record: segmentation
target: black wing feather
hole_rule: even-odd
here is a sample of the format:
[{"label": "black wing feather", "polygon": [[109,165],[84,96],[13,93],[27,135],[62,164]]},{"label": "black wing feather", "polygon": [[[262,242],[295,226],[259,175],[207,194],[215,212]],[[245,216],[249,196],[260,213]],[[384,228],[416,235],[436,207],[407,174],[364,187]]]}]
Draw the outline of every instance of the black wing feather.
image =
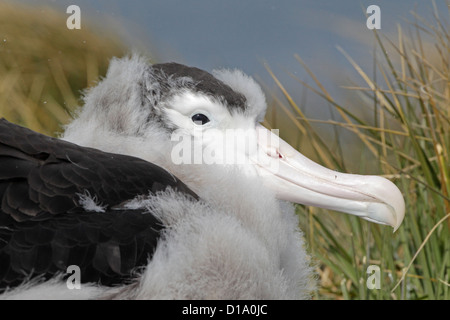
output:
[{"label": "black wing feather", "polygon": [[[144,266],[152,255],[163,228],[162,223],[150,212],[143,210],[116,210],[120,204],[137,196],[162,191],[169,187],[198,199],[195,193],[165,170],[155,165],[134,157],[107,153],[95,149],[82,147],[57,139],[45,136],[0,119],[0,290],[18,285],[25,280],[35,276],[49,278],[58,273],[65,273],[69,265],[76,265],[81,268],[81,282],[99,282],[105,285],[115,285],[133,277],[132,273],[137,267]],[[80,194],[89,194],[105,207],[105,212],[86,212],[79,204]]]}]

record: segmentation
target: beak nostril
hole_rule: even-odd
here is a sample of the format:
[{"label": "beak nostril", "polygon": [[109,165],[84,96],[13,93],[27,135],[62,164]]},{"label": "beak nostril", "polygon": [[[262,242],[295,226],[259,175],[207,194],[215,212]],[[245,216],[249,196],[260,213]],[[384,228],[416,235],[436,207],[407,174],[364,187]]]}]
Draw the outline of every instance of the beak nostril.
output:
[{"label": "beak nostril", "polygon": [[285,157],[280,153],[278,149],[271,147],[272,148],[268,148],[267,151],[266,151],[269,156],[273,158],[277,158],[281,159]]}]

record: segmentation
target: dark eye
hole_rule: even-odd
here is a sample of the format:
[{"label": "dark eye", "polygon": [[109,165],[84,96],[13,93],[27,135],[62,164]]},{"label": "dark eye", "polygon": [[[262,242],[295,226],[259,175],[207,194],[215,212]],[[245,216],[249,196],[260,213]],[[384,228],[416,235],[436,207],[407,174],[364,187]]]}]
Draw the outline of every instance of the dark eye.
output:
[{"label": "dark eye", "polygon": [[194,123],[203,125],[209,122],[210,120],[206,115],[199,113],[194,115],[193,114],[192,118],[191,118]]}]

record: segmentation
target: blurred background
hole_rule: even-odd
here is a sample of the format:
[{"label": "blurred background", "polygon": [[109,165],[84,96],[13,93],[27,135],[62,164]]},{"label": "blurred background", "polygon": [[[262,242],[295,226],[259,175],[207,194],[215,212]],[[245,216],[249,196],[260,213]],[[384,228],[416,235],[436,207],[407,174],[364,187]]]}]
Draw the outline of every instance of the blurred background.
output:
[{"label": "blurred background", "polygon": [[[404,224],[395,234],[388,228],[324,210],[298,206],[301,225],[317,270],[320,286],[315,295],[316,299],[449,299],[450,244],[448,215],[450,211],[450,160],[450,78],[449,1],[376,0],[381,10],[381,30],[368,30],[366,8],[375,1],[292,0],[228,1],[210,0],[124,1],[114,0],[72,1],[60,0],[0,1],[0,116],[48,135],[56,136],[70,120],[77,107],[82,105],[83,90],[95,85],[105,75],[110,58],[138,51],[154,62],[175,61],[210,71],[216,68],[238,68],[256,78],[266,92],[269,108],[264,125],[280,130],[280,135],[307,156],[333,169],[364,174],[380,174],[392,179],[405,194],[407,213]],[[366,284],[368,265],[379,265],[383,274],[381,290],[369,290]],[[81,8],[81,30],[69,30],[65,24],[71,14],[65,12],[70,4]]]}]

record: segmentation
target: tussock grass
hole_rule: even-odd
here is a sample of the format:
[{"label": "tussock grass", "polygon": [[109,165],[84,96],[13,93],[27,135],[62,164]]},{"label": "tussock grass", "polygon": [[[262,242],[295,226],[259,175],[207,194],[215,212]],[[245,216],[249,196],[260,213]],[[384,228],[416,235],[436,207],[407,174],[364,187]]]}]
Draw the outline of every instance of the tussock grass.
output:
[{"label": "tussock grass", "polygon": [[95,84],[99,77],[105,74],[110,58],[114,56],[121,56],[127,52],[119,40],[113,35],[105,33],[93,33],[86,22],[82,20],[82,28],[78,30],[69,30],[66,26],[67,16],[64,11],[59,12],[49,7],[39,7],[19,5],[3,1],[0,5],[0,116],[19,124],[48,135],[52,135],[61,130],[61,124],[67,123],[70,118],[70,112],[79,104],[79,100],[82,90]]},{"label": "tussock grass", "polygon": [[[313,72],[296,54],[295,58],[310,76],[309,83],[296,78],[302,86],[323,98],[339,114],[340,120],[321,120],[308,118],[267,65],[267,69],[284,96],[284,101],[274,96],[275,107],[285,113],[302,135],[308,135],[313,150],[307,155],[327,167],[346,172],[343,155],[346,148],[352,148],[342,144],[330,145],[316,128],[317,121],[352,132],[369,154],[360,160],[365,163],[362,167],[369,167],[371,174],[380,174],[394,181],[403,193],[406,203],[406,217],[400,229],[393,235],[391,228],[370,223],[349,215],[337,214],[332,217],[322,209],[297,207],[302,219],[302,224],[312,255],[319,260],[320,266],[317,270],[322,286],[316,294],[316,299],[450,299],[450,293],[450,127],[450,46],[449,21],[441,18],[435,7],[433,22],[427,21],[415,13],[406,35],[404,30],[398,26],[398,37],[393,41],[374,31],[378,57],[373,59],[377,77],[353,60],[342,48],[337,48],[347,59],[351,67],[358,73],[363,84],[347,87],[349,96],[363,96],[368,103],[359,107],[373,115],[369,120],[359,116],[333,98]],[[366,273],[369,265],[379,266],[381,273],[381,289],[367,289],[366,282],[370,274]]]}]

